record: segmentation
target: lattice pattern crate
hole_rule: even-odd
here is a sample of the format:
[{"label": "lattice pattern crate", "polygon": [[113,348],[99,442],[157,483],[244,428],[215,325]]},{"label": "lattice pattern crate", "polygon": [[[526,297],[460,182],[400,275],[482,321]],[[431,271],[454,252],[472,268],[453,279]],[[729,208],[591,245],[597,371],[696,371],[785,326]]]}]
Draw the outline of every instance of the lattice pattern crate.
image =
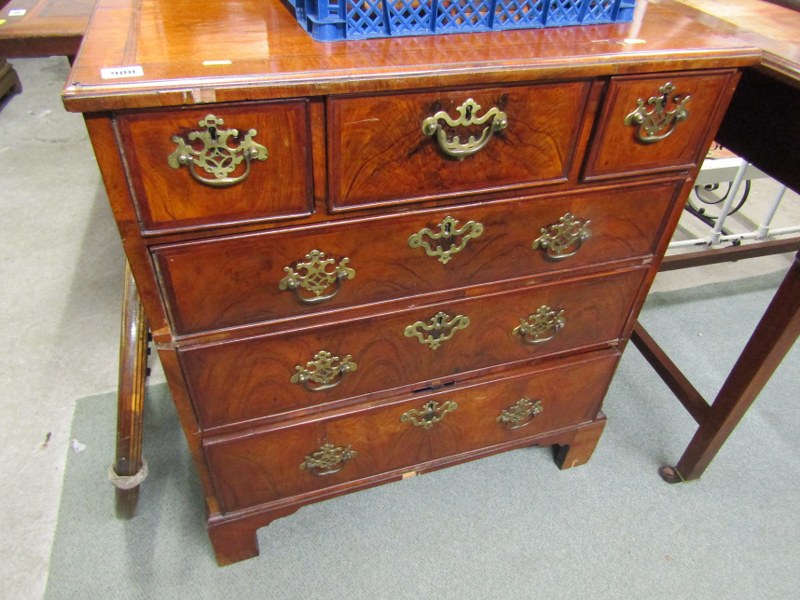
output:
[{"label": "lattice pattern crate", "polygon": [[300,24],[316,41],[354,40],[370,38],[469,32],[624,22],[632,20],[636,0],[286,0]]}]

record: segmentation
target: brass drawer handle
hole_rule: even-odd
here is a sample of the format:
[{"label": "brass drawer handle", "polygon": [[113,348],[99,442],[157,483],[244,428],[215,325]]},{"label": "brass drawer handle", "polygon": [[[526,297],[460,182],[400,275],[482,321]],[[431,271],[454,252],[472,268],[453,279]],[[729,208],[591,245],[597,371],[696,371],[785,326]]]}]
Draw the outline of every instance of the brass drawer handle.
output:
[{"label": "brass drawer handle", "polygon": [[[460,116],[454,120],[446,111],[439,111],[422,121],[422,130],[425,135],[431,136],[435,135],[439,147],[446,155],[461,160],[468,156],[475,154],[487,145],[494,133],[500,131],[508,126],[507,115],[497,107],[493,107],[480,117],[476,116],[482,107],[470,98],[456,109]],[[439,122],[442,119],[450,128],[478,126],[490,121],[489,125],[483,128],[481,134],[477,139],[471,134],[466,141],[462,143],[458,135],[448,140],[446,131]]]},{"label": "brass drawer handle", "polygon": [[[636,138],[643,143],[654,143],[664,139],[671,135],[678,123],[687,119],[689,115],[686,105],[690,100],[692,96],[686,95],[673,94],[675,87],[670,81],[659,88],[660,95],[650,97],[646,104],[653,107],[649,112],[645,109],[645,101],[639,97],[637,101],[637,108],[625,117],[624,125],[629,126],[636,126]],[[672,110],[666,110],[669,103],[676,105]]]},{"label": "brass drawer handle", "polygon": [[[469,327],[470,321],[469,317],[462,315],[457,315],[452,318],[444,312],[439,312],[426,322],[418,321],[413,324],[406,327],[404,331],[404,336],[409,338],[416,337],[421,344],[428,345],[430,349],[435,350],[444,342],[452,338],[456,331]],[[424,335],[426,331],[429,335]]]},{"label": "brass drawer handle", "polygon": [[533,401],[527,397],[523,397],[510,407],[501,411],[500,415],[496,418],[496,422],[510,430],[518,429],[526,426],[530,424],[535,416],[544,411],[540,400]]},{"label": "brass drawer handle", "polygon": [[400,418],[401,422],[410,423],[414,426],[428,430],[441,421],[447,413],[454,411],[458,406],[456,402],[450,401],[444,402],[441,406],[435,401],[430,401],[422,406],[421,410],[416,409],[412,409],[402,414]]},{"label": "brass drawer handle", "polygon": [[578,219],[571,213],[567,212],[558,222],[540,229],[541,235],[533,241],[532,248],[541,250],[547,258],[556,261],[565,259],[575,255],[581,247],[583,240],[587,239],[592,235],[589,229],[590,221],[582,221]]},{"label": "brass drawer handle", "polygon": [[[436,257],[443,264],[447,264],[452,257],[465,248],[470,239],[480,237],[484,231],[484,227],[480,222],[470,221],[458,228],[458,221],[448,215],[439,223],[437,233],[426,227],[408,237],[408,245],[412,248],[423,248],[427,256]],[[433,247],[426,237],[436,243]]]},{"label": "brass drawer handle", "polygon": [[[291,265],[284,268],[285,276],[279,283],[279,290],[290,290],[294,291],[299,301],[309,304],[315,304],[331,299],[339,292],[343,281],[353,279],[356,273],[353,269],[347,266],[350,259],[346,257],[342,258],[337,265],[335,258],[326,258],[325,253],[318,250],[313,250],[304,257],[305,262],[298,261],[292,269]],[[332,286],[333,290],[327,294],[322,294]],[[304,294],[303,291],[311,294]]]},{"label": "brass drawer handle", "polygon": [[300,464],[299,468],[315,476],[322,476],[334,474],[341,470],[348,461],[357,456],[357,452],[352,450],[350,446],[342,447],[326,443],[311,454],[306,456],[304,461]]},{"label": "brass drawer handle", "polygon": [[[257,129],[249,129],[238,146],[230,146],[229,139],[239,137],[238,129],[218,129],[224,122],[222,118],[209,114],[197,124],[205,130],[191,132],[187,135],[188,143],[180,135],[173,136],[172,141],[178,145],[167,160],[170,167],[176,169],[187,165],[192,177],[199,183],[217,188],[230,187],[243,181],[249,176],[252,160],[265,161],[268,157],[268,149],[252,140],[257,134]],[[230,173],[234,172],[243,160],[246,165],[244,173],[236,177],[229,177]],[[198,168],[212,176],[207,177],[200,174]],[[198,149],[198,143],[203,146]]]},{"label": "brass drawer handle", "polygon": [[292,383],[303,385],[308,390],[314,392],[324,391],[338,386],[342,381],[345,374],[357,370],[357,364],[352,361],[352,355],[347,355],[342,358],[333,355],[329,352],[322,350],[317,353],[311,361],[307,362],[305,366],[299,365],[294,366],[296,371],[290,379]]},{"label": "brass drawer handle", "polygon": [[532,345],[545,343],[553,339],[565,325],[564,310],[559,310],[553,309],[547,305],[543,305],[535,312],[520,320],[520,325],[515,328],[512,333],[519,336],[524,343]]}]

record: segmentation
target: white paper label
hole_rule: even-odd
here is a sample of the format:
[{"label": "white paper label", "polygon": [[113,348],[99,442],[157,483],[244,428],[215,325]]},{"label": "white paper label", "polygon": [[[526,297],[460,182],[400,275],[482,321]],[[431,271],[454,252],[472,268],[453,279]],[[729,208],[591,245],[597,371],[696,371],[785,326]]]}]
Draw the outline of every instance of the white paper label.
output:
[{"label": "white paper label", "polygon": [[143,76],[143,70],[141,66],[135,65],[137,66],[102,68],[100,74],[102,79],[115,79],[122,78],[139,77]]}]

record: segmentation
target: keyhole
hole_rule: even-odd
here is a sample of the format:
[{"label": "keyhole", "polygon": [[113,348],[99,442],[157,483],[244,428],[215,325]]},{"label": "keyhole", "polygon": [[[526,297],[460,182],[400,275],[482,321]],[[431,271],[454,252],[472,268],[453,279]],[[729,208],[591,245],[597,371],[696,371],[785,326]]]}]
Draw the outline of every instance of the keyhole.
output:
[{"label": "keyhole", "polygon": [[426,410],[423,416],[426,421],[432,421],[436,416],[434,404],[433,402],[430,402],[425,405]]},{"label": "keyhole", "polygon": [[467,120],[471,120],[472,110],[472,106],[470,105],[466,107],[465,115]]},{"label": "keyhole", "polygon": [[215,127],[209,127],[208,130],[211,139],[215,142],[217,141],[217,131]]}]

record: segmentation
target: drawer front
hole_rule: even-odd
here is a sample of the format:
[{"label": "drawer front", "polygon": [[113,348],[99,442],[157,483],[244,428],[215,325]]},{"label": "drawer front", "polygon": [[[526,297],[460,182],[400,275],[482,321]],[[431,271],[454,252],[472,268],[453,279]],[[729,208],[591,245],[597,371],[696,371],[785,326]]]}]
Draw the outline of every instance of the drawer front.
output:
[{"label": "drawer front", "polygon": [[[680,182],[670,182],[644,186],[492,204],[343,223],[288,232],[266,232],[217,240],[156,247],[152,252],[163,283],[164,296],[177,333],[182,334],[272,320],[521,277],[650,254]],[[287,284],[287,269],[298,276],[295,290]],[[324,258],[307,258],[314,251],[324,252]],[[319,286],[319,272],[325,272],[325,282]]]},{"label": "drawer front", "polygon": [[310,145],[306,101],[295,101],[243,106],[215,106],[202,109],[126,115],[117,117],[121,146],[128,163],[140,217],[145,230],[172,230],[195,227],[275,219],[310,214],[312,201]]},{"label": "drawer front", "polygon": [[329,156],[330,201],[333,210],[453,196],[465,192],[469,193],[564,181],[572,159],[589,89],[587,81],[544,85],[363,97],[331,100]]},{"label": "drawer front", "polygon": [[621,337],[632,303],[646,271],[641,268],[608,275],[460,300],[312,329],[183,349],[179,354],[189,391],[203,429],[319,405],[396,388],[412,389],[455,380],[473,371],[603,344],[613,344]]},{"label": "drawer front", "polygon": [[584,174],[585,179],[609,177],[675,169],[686,169],[698,163],[706,149],[704,142],[728,101],[735,83],[735,71],[675,75],[669,73],[659,76],[611,78],[601,115],[599,129],[593,140]]},{"label": "drawer front", "polygon": [[518,373],[506,379],[429,394],[419,394],[397,403],[360,409],[350,413],[289,426],[261,434],[248,434],[238,438],[206,441],[204,449],[221,507],[226,512],[355,481],[396,469],[411,468],[434,460],[533,436],[590,420],[596,416],[617,361],[616,354],[565,365]]}]

